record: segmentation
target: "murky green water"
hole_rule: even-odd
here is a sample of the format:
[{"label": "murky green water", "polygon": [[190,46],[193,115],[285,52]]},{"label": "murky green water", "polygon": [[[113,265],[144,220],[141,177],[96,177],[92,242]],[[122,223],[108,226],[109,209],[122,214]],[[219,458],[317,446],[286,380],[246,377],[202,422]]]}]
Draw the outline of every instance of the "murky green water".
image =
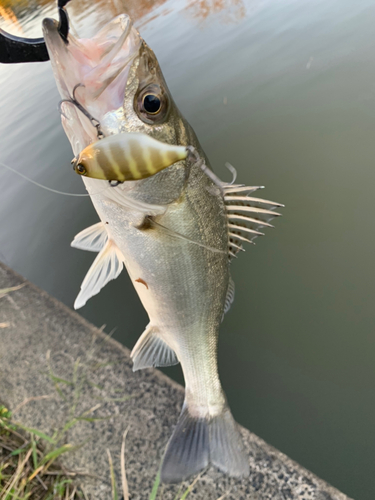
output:
[{"label": "murky green water", "polygon": [[[285,203],[284,218],[276,221],[276,227],[234,263],[233,273],[237,288],[235,304],[223,323],[220,340],[220,373],[235,419],[302,464],[355,499],[373,500],[375,487],[375,397],[375,305],[374,156],[375,114],[375,2],[368,0],[308,0],[198,1],[178,0],[133,2],[123,2],[136,21],[145,39],[156,52],[176,102],[194,128],[217,172],[226,179],[225,160],[236,166],[240,183],[267,185],[263,196]],[[69,248],[70,239],[79,231],[98,220],[88,198],[67,198],[40,190],[0,167],[0,259],[54,296],[71,306],[94,255]],[[61,127],[57,104],[59,100],[49,63],[0,67],[0,160],[48,186],[71,192],[84,192],[80,179],[70,171],[71,149]],[[148,320],[125,272],[88,303],[81,313],[97,325],[107,324],[106,332],[116,328],[114,336],[131,348]],[[0,25],[16,34],[15,18],[28,36],[39,36],[41,18],[56,14],[52,2],[0,2],[2,16],[10,17],[10,6],[16,17]],[[72,21],[81,33],[92,34],[98,26],[123,10],[120,2],[73,1],[69,9]],[[178,368],[166,371],[181,381]]]}]

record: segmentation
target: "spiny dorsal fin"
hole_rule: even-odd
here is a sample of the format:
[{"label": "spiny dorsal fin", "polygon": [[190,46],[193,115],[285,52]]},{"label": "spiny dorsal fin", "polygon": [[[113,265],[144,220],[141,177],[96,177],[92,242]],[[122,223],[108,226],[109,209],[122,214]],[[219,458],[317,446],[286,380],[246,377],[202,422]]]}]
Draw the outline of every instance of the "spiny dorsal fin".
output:
[{"label": "spiny dorsal fin", "polygon": [[178,359],[174,351],[162,340],[158,334],[158,328],[148,325],[146,329],[136,343],[131,353],[131,357],[133,361],[133,371],[136,371],[140,369],[154,367],[162,367],[175,365],[179,363]]},{"label": "spiny dorsal fin", "polygon": [[264,234],[258,230],[264,227],[274,227],[268,222],[281,214],[274,211],[275,207],[282,207],[284,205],[260,198],[252,197],[248,195],[263,187],[261,186],[248,186],[227,184],[223,183],[221,187],[223,192],[226,207],[228,223],[228,252],[229,260],[236,256],[238,252],[244,250],[243,246],[243,242],[253,243],[253,240],[257,237]]},{"label": "spiny dorsal fin", "polygon": [[87,300],[93,296],[99,293],[102,288],[110,281],[118,277],[123,268],[123,256],[111,239],[107,243],[97,256],[82,283],[80,292],[77,297],[74,304],[74,308],[78,309],[86,304]]},{"label": "spiny dorsal fin", "polygon": [[277,203],[259,198],[249,197],[250,194],[264,186],[247,186],[240,184],[234,184],[237,176],[236,168],[226,162],[227,167],[233,175],[232,183],[228,183],[221,181],[201,159],[200,166],[203,171],[220,189],[223,195],[227,215],[228,225],[228,254],[229,260],[237,256],[237,253],[244,250],[241,242],[246,242],[253,243],[253,239],[260,235],[264,235],[258,230],[264,227],[274,227],[268,222],[273,218],[282,215],[273,211],[277,207],[283,207],[282,204]]},{"label": "spiny dorsal fin", "polygon": [[71,243],[72,247],[84,250],[95,252],[100,252],[104,247],[108,239],[108,234],[106,230],[105,225],[102,221],[85,229],[76,235],[74,239]]}]

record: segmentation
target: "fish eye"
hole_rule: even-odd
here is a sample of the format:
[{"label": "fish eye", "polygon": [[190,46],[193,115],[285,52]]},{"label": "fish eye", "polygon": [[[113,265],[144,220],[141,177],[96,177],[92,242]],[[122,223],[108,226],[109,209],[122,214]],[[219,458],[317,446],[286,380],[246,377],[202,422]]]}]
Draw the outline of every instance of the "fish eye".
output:
[{"label": "fish eye", "polygon": [[77,164],[75,168],[76,172],[80,174],[81,175],[85,175],[87,173],[85,167],[81,164]]},{"label": "fish eye", "polygon": [[161,100],[157,95],[149,93],[149,94],[144,95],[143,100],[143,107],[146,112],[150,114],[155,114],[159,113],[160,110],[162,105]]},{"label": "fish eye", "polygon": [[167,118],[170,108],[169,99],[167,94],[160,85],[154,83],[148,85],[139,92],[135,97],[135,109],[139,117],[146,123],[155,124],[164,122]]}]

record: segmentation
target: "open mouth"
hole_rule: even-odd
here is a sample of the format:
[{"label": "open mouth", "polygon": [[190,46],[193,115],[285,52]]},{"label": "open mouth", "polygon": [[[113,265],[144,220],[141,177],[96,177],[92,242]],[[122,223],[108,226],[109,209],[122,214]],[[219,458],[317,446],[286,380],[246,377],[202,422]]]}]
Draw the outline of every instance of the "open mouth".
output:
[{"label": "open mouth", "polygon": [[44,38],[58,88],[63,101],[61,105],[62,120],[64,128],[72,145],[75,154],[97,139],[97,133],[96,122],[105,123],[109,115],[115,114],[122,108],[125,90],[130,68],[134,58],[138,55],[142,40],[137,30],[133,27],[132,22],[127,15],[122,14],[107,24],[91,39],[77,38],[70,33],[65,42],[59,31],[59,23],[52,19],[44,19],[43,24],[43,30]]}]

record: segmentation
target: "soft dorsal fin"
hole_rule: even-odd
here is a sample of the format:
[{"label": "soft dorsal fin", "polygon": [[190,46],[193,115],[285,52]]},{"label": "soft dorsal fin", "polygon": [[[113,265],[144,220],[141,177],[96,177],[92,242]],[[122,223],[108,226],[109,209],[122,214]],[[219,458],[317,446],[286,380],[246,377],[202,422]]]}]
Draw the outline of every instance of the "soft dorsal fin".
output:
[{"label": "soft dorsal fin", "polygon": [[116,245],[112,240],[108,240],[105,246],[97,256],[82,283],[80,292],[77,297],[74,304],[74,308],[78,309],[86,304],[87,300],[93,296],[99,293],[102,288],[110,281],[118,277],[123,268],[123,257]]},{"label": "soft dorsal fin", "polygon": [[108,235],[104,222],[100,222],[85,229],[76,235],[73,241],[71,242],[71,246],[78,249],[91,251],[96,252],[100,252],[104,247],[108,239]]},{"label": "soft dorsal fin", "polygon": [[136,371],[140,369],[152,367],[162,367],[175,365],[179,363],[178,359],[174,351],[162,340],[158,334],[158,329],[149,324],[135,345],[131,353],[131,357],[133,361],[133,371]]}]

